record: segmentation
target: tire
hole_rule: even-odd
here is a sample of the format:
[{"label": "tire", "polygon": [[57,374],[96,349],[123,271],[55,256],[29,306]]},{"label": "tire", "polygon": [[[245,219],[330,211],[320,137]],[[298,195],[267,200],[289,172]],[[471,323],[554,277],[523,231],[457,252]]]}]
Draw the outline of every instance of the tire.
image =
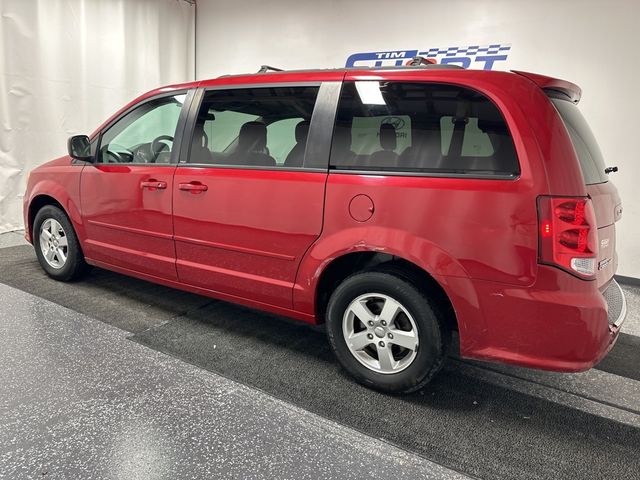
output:
[{"label": "tire", "polygon": [[[33,243],[39,263],[45,272],[54,279],[62,281],[69,281],[77,279],[87,272],[89,268],[85,260],[75,232],[71,223],[66,214],[59,207],[48,205],[40,209],[36,215],[33,224]],[[57,231],[56,238],[52,238],[53,230]]]},{"label": "tire", "polygon": [[[371,271],[352,275],[342,282],[331,295],[327,310],[327,331],[330,344],[341,366],[360,383],[370,388],[387,393],[408,393],[421,389],[436,375],[443,365],[447,352],[450,335],[440,318],[436,306],[406,278],[393,273],[382,271]],[[413,348],[400,347],[399,343]],[[392,317],[389,312],[398,312]],[[359,317],[367,318],[366,322]]]}]

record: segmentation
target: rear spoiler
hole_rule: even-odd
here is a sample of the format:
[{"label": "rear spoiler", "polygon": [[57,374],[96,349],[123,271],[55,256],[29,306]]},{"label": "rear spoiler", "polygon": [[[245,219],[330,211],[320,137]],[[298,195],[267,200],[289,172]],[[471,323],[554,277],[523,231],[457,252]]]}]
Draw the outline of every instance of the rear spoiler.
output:
[{"label": "rear spoiler", "polygon": [[511,71],[522,76],[523,76],[532,81],[546,93],[551,95],[555,94],[561,98],[566,99],[576,104],[580,101],[582,91],[580,87],[568,81],[533,73],[520,71]]}]

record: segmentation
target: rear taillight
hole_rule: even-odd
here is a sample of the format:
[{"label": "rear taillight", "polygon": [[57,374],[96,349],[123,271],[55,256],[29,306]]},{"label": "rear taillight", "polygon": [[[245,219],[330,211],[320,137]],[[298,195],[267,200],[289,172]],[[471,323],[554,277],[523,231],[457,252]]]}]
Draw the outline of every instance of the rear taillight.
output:
[{"label": "rear taillight", "polygon": [[576,198],[543,196],[538,198],[539,242],[539,262],[557,266],[581,278],[588,279],[595,279],[597,255],[597,227],[593,205],[589,198],[581,197]]}]

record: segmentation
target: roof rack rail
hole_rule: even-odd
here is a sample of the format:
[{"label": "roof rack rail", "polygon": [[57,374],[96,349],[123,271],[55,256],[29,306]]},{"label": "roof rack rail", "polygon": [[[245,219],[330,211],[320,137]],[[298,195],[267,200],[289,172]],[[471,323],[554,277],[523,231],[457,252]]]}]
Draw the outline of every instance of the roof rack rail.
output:
[{"label": "roof rack rail", "polygon": [[431,65],[435,64],[437,63],[435,59],[431,58],[426,58],[422,56],[414,56],[410,62],[407,64],[410,66]]},{"label": "roof rack rail", "polygon": [[270,71],[278,72],[285,71],[282,69],[278,68],[267,65],[262,65],[258,71],[257,73],[266,73]]}]

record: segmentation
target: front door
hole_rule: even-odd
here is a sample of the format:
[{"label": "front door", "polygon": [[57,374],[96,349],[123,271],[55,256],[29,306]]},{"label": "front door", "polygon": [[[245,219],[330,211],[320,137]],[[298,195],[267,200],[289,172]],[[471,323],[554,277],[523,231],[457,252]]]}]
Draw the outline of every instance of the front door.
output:
[{"label": "front door", "polygon": [[193,129],[194,133],[187,164],[179,164],[174,177],[174,222],[178,276],[179,281],[256,303],[291,308],[294,282],[298,265],[305,252],[321,233],[329,147],[332,124],[321,131],[314,113],[319,87],[306,85],[263,88],[213,89],[204,92],[202,102]]},{"label": "front door", "polygon": [[179,149],[178,138],[174,139],[179,123],[183,124],[186,116],[183,112],[187,95],[184,91],[146,100],[127,112],[102,132],[95,163],[83,169],[80,188],[82,215],[87,235],[84,246],[86,258],[104,264],[167,279],[177,279],[173,238],[172,211],[172,192],[173,180]]}]

